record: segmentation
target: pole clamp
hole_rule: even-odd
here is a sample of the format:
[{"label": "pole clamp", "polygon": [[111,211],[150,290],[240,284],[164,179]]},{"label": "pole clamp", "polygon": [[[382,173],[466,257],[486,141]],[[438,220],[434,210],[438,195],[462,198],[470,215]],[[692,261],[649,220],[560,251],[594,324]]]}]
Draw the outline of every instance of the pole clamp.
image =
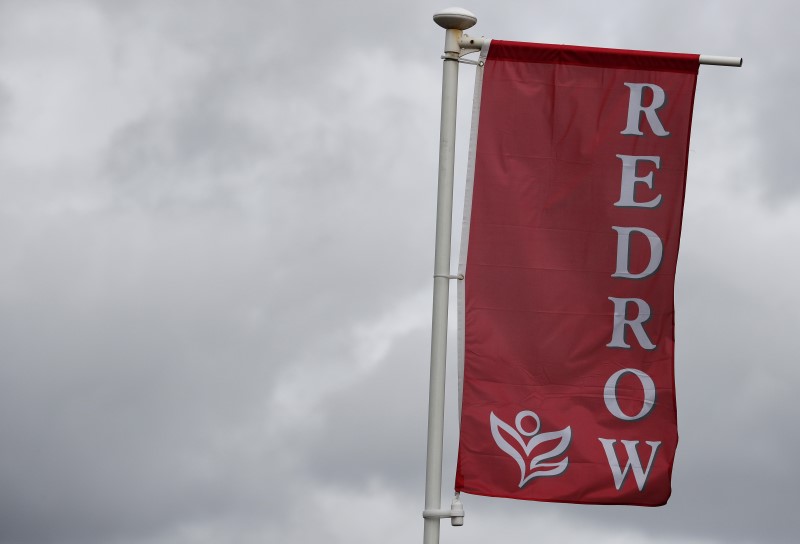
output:
[{"label": "pole clamp", "polygon": [[[440,59],[447,60],[455,60],[460,63],[478,66],[484,66],[484,61],[480,60],[478,61],[469,59],[459,58],[454,58],[450,56],[442,55]],[[472,52],[474,51],[469,51]]]},{"label": "pole clamp", "polygon": [[461,495],[457,492],[452,502],[450,510],[436,509],[427,509],[422,512],[423,519],[436,519],[451,518],[451,526],[463,526],[465,511],[459,497]]},{"label": "pole clamp", "polygon": [[439,277],[442,278],[458,280],[464,280],[464,275],[462,274],[453,275],[447,274],[434,274],[433,277],[435,278]]}]

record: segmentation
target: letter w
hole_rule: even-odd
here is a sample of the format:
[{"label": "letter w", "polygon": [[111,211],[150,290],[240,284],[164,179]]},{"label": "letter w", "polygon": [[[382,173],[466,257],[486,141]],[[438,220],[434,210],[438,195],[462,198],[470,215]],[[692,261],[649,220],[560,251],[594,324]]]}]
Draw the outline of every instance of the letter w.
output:
[{"label": "letter w", "polygon": [[631,468],[639,491],[643,490],[657,452],[662,442],[645,441],[651,448],[650,458],[646,468],[643,468],[636,449],[640,441],[621,440],[628,455],[628,459],[623,470],[621,467],[614,448],[616,440],[599,438],[605,451],[613,476],[616,489],[620,490]]}]

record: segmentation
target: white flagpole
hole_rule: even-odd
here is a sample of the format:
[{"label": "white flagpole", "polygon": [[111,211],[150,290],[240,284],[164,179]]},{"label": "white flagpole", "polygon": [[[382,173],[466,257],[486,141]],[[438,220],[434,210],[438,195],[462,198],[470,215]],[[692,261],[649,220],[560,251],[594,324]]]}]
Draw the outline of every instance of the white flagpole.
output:
[{"label": "white flagpole", "polygon": [[454,526],[463,523],[463,511],[456,497],[450,510],[441,510],[442,457],[443,441],[445,382],[449,295],[450,267],[455,143],[459,60],[461,50],[460,39],[464,30],[471,28],[478,20],[470,11],[459,8],[449,8],[433,14],[434,21],[446,30],[444,53],[439,159],[432,325],[426,475],[426,479],[423,544],[439,544],[440,518],[452,517]]}]

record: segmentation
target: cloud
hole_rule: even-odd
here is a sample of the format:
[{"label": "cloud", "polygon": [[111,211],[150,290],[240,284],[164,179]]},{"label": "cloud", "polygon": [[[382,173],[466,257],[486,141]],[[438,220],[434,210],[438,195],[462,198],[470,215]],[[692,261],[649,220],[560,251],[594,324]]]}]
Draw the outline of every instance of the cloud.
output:
[{"label": "cloud", "polygon": [[[424,461],[442,33],[429,18],[438,7],[418,0],[397,9],[377,3],[260,2],[118,3],[78,1],[0,4],[0,429],[0,542],[145,544],[221,542],[403,542],[421,537]],[[792,6],[752,9],[748,3],[653,6],[637,2],[493,5],[478,1],[479,33],[501,38],[744,55],[743,70],[703,68],[698,88],[677,296],[680,435],[673,500],[665,509],[616,509],[523,503],[466,496],[467,520],[463,530],[442,526],[442,541],[484,541],[501,532],[511,539],[543,538],[561,542],[790,542],[797,531],[790,493],[799,481],[788,455],[796,449],[792,328],[797,321],[797,192],[791,183],[793,110],[786,108],[794,79],[779,51],[793,51]],[[456,447],[454,348],[450,350],[443,496],[449,501]],[[459,216],[473,72],[462,68],[455,218]]]}]

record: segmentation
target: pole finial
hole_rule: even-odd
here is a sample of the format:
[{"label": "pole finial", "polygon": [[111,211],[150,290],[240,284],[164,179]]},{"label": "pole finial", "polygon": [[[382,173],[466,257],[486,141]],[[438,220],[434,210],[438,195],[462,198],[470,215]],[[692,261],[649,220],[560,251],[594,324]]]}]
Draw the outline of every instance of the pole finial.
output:
[{"label": "pole finial", "polygon": [[433,16],[434,22],[445,29],[465,30],[470,28],[477,23],[477,17],[472,13],[466,9],[455,7],[451,7],[436,12]]}]

